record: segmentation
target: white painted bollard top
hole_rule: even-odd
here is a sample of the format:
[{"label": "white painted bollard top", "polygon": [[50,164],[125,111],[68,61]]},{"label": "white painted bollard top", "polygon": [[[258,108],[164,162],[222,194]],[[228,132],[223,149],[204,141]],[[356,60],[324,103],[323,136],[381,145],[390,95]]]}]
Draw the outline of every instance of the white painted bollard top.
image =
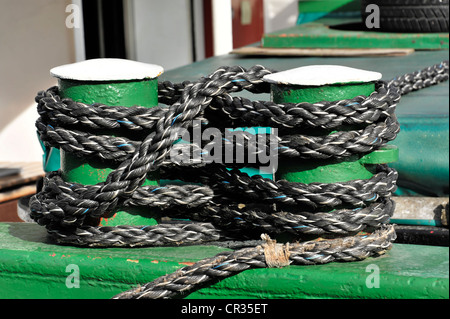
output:
[{"label": "white painted bollard top", "polygon": [[363,83],[375,81],[381,79],[382,74],[377,72],[363,70],[344,66],[332,65],[311,65],[270,74],[263,77],[263,80],[269,83],[281,85],[319,86],[338,84],[359,83]]},{"label": "white painted bollard top", "polygon": [[55,77],[66,80],[89,81],[122,81],[131,80],[154,79],[164,72],[164,68],[158,65],[144,63],[126,59],[106,58],[102,58],[100,59],[92,59],[70,64],[62,65],[51,69],[50,74]]}]

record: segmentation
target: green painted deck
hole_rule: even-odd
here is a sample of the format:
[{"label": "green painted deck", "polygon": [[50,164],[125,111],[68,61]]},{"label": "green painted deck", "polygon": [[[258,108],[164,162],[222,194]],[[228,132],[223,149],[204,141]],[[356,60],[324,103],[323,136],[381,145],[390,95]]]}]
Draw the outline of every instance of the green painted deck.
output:
[{"label": "green painted deck", "polygon": [[324,18],[319,20],[299,25],[283,30],[270,33],[264,35],[261,42],[262,46],[268,48],[372,48],[402,48],[425,49],[449,49],[449,33],[407,33],[375,32],[363,30],[360,24],[362,19],[355,19],[351,20],[347,19]]},{"label": "green painted deck", "polygon": [[[47,239],[45,230],[38,225],[19,223],[1,223],[0,228],[0,298],[58,298],[70,299],[111,298],[116,294],[150,281],[184,266],[226,250],[220,247],[206,246],[142,248],[129,249],[113,248],[81,248],[51,244]],[[390,298],[449,298],[449,259],[448,248],[395,244],[392,250],[379,258],[370,258],[361,262],[343,263],[336,263],[314,266],[291,266],[281,269],[251,269],[191,294],[187,298],[233,298],[264,299],[291,298]],[[67,288],[66,279],[72,272],[70,265],[79,266],[80,282],[79,288]],[[379,287],[367,288],[366,281],[370,283],[374,265],[378,267],[380,276]]]}]

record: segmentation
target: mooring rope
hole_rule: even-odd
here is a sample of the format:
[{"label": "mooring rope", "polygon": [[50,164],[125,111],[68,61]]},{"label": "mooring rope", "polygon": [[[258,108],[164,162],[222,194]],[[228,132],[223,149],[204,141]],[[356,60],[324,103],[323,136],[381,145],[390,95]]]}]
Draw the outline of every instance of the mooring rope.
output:
[{"label": "mooring rope", "polygon": [[275,267],[291,265],[308,265],[323,264],[338,261],[355,261],[362,260],[370,256],[380,255],[390,248],[391,242],[396,239],[393,225],[385,225],[370,235],[354,236],[330,240],[312,241],[301,243],[288,243],[279,249],[283,252],[282,256],[273,256],[272,249],[266,249],[265,245],[273,245],[270,240],[265,244],[252,248],[245,248],[230,252],[223,252],[212,258],[205,259],[191,266],[184,267],[171,274],[163,276],[149,283],[114,296],[114,299],[139,299],[146,298],[150,299],[169,298],[187,294],[198,287],[214,280],[226,278],[248,269],[255,268],[267,268],[273,258],[284,261],[281,265],[276,263]]},{"label": "mooring rope", "polygon": [[[448,62],[442,62],[426,69],[396,78],[388,82],[378,81],[373,94],[340,101],[325,101],[318,103],[283,104],[238,98],[229,94],[245,90],[255,93],[267,93],[271,87],[261,77],[274,72],[258,65],[247,70],[241,67],[223,67],[195,82],[159,83],[159,101],[169,107],[113,107],[100,104],[89,105],[60,97],[57,86],[38,93],[36,100],[40,117],[36,124],[42,140],[48,147],[58,147],[80,158],[107,161],[116,167],[102,184],[84,185],[64,181],[59,171],[49,173],[44,179],[44,187],[30,201],[31,217],[46,228],[51,236],[59,243],[93,247],[182,245],[221,241],[254,240],[262,234],[290,233],[297,241],[321,236],[320,240],[281,245],[264,235],[265,244],[224,253],[202,261],[140,287],[120,294],[116,298],[168,298],[187,293],[212,280],[229,276],[252,267],[276,267],[291,264],[311,264],[358,260],[381,254],[391,247],[396,235],[393,226],[387,225],[395,208],[390,196],[396,189],[397,172],[386,165],[377,165],[373,178],[332,184],[318,183],[304,184],[247,175],[232,165],[200,162],[179,164],[168,161],[169,153],[176,147],[185,147],[191,152],[211,141],[201,141],[202,145],[176,145],[179,130],[197,125],[205,127],[234,127],[265,126],[279,129],[277,148],[278,156],[306,159],[344,159],[354,155],[361,156],[377,149],[396,138],[400,128],[394,111],[402,95],[449,79]],[[110,227],[97,226],[100,218],[126,207],[144,207],[157,210],[171,218],[188,218],[189,222],[169,222],[151,226],[146,225],[136,226],[127,225]],[[162,178],[179,179],[192,184],[159,186],[141,186],[147,174],[158,169]],[[143,134],[141,140],[103,135],[105,131],[117,129]],[[321,130],[321,136],[307,135],[301,132],[304,128]],[[261,139],[257,149],[270,150],[272,146],[268,140]],[[251,153],[252,143],[245,141],[240,147]],[[351,126],[353,130],[342,130],[342,126]]]}]

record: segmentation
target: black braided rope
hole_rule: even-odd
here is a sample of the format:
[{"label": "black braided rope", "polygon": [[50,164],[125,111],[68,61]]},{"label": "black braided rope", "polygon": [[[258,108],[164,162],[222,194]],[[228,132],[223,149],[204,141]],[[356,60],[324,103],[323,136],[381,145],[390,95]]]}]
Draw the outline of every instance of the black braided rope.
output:
[{"label": "black braided rope", "polygon": [[[213,127],[268,126],[279,128],[283,135],[278,138],[280,156],[320,159],[360,156],[375,150],[397,136],[400,128],[394,113],[402,94],[448,80],[448,61],[419,72],[376,84],[376,91],[368,97],[360,96],[348,100],[316,103],[278,104],[231,97],[231,93],[247,90],[254,93],[268,92],[269,86],[261,77],[274,72],[258,65],[247,70],[241,67],[223,67],[196,82],[176,84],[165,82],[159,84],[159,100],[170,106],[153,108],[133,107],[112,107],[100,104],[88,105],[59,97],[57,87],[38,93],[36,100],[40,117],[36,124],[42,140],[49,146],[61,148],[77,156],[112,162],[116,167],[103,184],[83,185],[63,181],[58,171],[45,176],[43,189],[30,201],[31,217],[46,228],[55,240],[60,243],[84,246],[151,246],[193,244],[220,240],[253,239],[263,232],[271,234],[287,232],[300,239],[313,235],[332,239],[321,241],[317,244],[306,243],[291,251],[294,263],[308,264],[361,259],[375,255],[389,248],[396,235],[391,227],[385,227],[394,210],[393,202],[389,198],[396,188],[397,172],[384,165],[378,165],[376,174],[371,179],[329,184],[314,183],[306,184],[266,179],[258,175],[250,177],[238,169],[229,170],[222,164],[200,163],[179,165],[166,161],[178,138],[177,131],[200,124]],[[171,297],[182,291],[189,291],[213,277],[197,272],[219,273],[218,266],[202,260],[198,266],[188,270],[196,278],[174,275],[164,279],[164,291],[160,293],[161,281],[150,283],[138,291],[123,293],[127,297]],[[197,222],[133,226],[102,227],[97,225],[99,219],[123,207],[144,207],[158,210],[172,218],[187,218]],[[257,265],[265,267],[266,263],[243,256],[251,252],[261,261],[264,257],[259,247],[228,255],[231,260],[248,260],[225,272],[229,275]],[[202,184],[170,185],[165,187],[141,186],[148,173],[158,169],[162,177]],[[142,140],[136,141],[130,138],[94,134],[118,129],[144,134]],[[294,132],[305,128],[319,129],[329,133],[320,136],[311,136]],[[306,247],[322,247],[313,255],[303,256]],[[329,132],[349,125],[357,128],[350,131],[340,130]],[[370,236],[356,236],[361,230],[373,232]],[[198,145],[183,145],[194,150]],[[267,141],[261,145],[270,148]],[[251,145],[245,143],[244,148],[249,149]],[[338,236],[350,236],[344,240]]]},{"label": "black braided rope", "polygon": [[[220,125],[247,126],[265,126],[285,128],[308,127],[330,129],[345,125],[373,124],[381,118],[388,118],[385,122],[380,123],[353,134],[339,132],[325,138],[321,137],[295,136],[288,135],[280,140],[281,148],[280,155],[320,158],[327,158],[333,156],[347,156],[355,152],[362,153],[394,139],[399,131],[399,123],[392,117],[401,94],[395,94],[389,87],[399,87],[402,95],[448,80],[448,61],[437,65],[393,79],[387,83],[378,82],[376,92],[369,97],[359,96],[352,99],[331,102],[287,104],[276,104],[272,102],[254,101],[232,96],[227,92],[216,96],[208,109],[220,114],[209,113],[209,118],[217,118]],[[46,143],[60,147],[79,156],[94,156],[121,161],[135,152],[140,142],[133,142],[125,138],[111,139],[111,136],[95,136],[76,130],[66,129],[57,125],[89,129],[110,129],[125,128],[129,130],[154,129],[156,122],[169,109],[160,107],[151,108],[135,107],[130,108],[118,107],[111,107],[99,104],[88,107],[82,103],[72,101],[68,99],[61,100],[58,96],[58,88],[54,87],[46,91],[39,92],[37,97],[38,111],[41,116],[37,123],[41,138]],[[174,85],[166,81],[159,85],[159,98],[164,102],[170,104],[182,95],[179,92],[193,83]],[[248,78],[257,72],[248,72],[249,76],[236,79],[236,74],[230,71],[230,78],[234,78],[234,84],[241,84],[240,88],[232,88],[230,92],[237,92],[243,89],[251,90],[257,82]],[[362,141],[361,148],[345,148],[345,141],[349,146]],[[272,72],[259,68],[259,77]],[[267,92],[267,85],[261,85],[261,90],[255,92]],[[341,148],[336,145],[336,140],[340,140]],[[365,141],[358,137],[365,136]],[[375,145],[369,143],[376,140]]]},{"label": "black braided rope", "polygon": [[[299,134],[281,136],[278,140],[278,153],[282,156],[325,159],[346,157],[355,154],[367,153],[396,138],[399,131],[399,125],[394,114],[395,107],[401,97],[396,90],[388,87],[381,81],[377,86],[377,91],[368,98],[360,96],[353,99],[332,102],[287,104],[277,108],[279,114],[284,107],[289,115],[284,119],[296,117],[297,124],[293,125],[279,117],[273,117],[269,114],[261,112],[255,117],[255,111],[240,107],[247,116],[225,112],[226,118],[240,118],[240,126],[267,126],[287,128],[296,128],[302,125],[330,129],[342,125],[353,125],[370,124],[362,129],[348,132],[340,131],[324,136],[310,136]],[[135,153],[140,144],[123,137],[114,138],[110,136],[98,135],[58,126],[63,125],[71,127],[94,129],[116,129],[126,123],[126,128],[131,130],[146,129],[153,130],[157,119],[170,110],[158,107],[149,109],[139,107],[129,108],[117,113],[118,106],[110,110],[106,106],[93,107],[92,113],[87,118],[89,106],[66,99],[62,102],[57,95],[57,87],[39,93],[36,99],[41,117],[36,124],[43,142],[52,146],[59,147],[80,157],[98,157],[111,160],[123,161]],[[215,97],[224,100],[230,95],[226,93]],[[272,120],[272,122],[256,121],[261,117]],[[302,117],[309,107],[309,117]],[[209,124],[217,126],[217,123],[224,122],[220,120]],[[275,104],[266,101],[274,108]],[[228,123],[235,127],[237,123]],[[118,113],[123,117],[117,118]],[[74,115],[79,116],[75,121]],[[360,113],[365,110],[364,116]],[[135,119],[140,116],[144,118]]]}]

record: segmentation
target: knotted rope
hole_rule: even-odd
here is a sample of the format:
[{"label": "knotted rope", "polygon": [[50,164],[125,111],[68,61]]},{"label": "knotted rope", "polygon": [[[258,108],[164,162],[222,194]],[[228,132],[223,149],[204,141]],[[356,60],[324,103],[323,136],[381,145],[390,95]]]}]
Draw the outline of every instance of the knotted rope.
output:
[{"label": "knotted rope", "polygon": [[[195,82],[159,83],[159,101],[169,105],[165,107],[113,107],[100,104],[88,105],[59,97],[57,86],[38,93],[36,100],[40,117],[36,124],[42,140],[48,147],[58,147],[77,156],[88,159],[93,158],[111,162],[116,168],[103,183],[87,185],[65,182],[58,171],[45,176],[43,189],[30,200],[31,217],[46,228],[51,236],[59,243],[93,247],[182,245],[229,240],[255,240],[261,233],[274,234],[287,232],[301,240],[321,236],[321,240],[278,246],[265,234],[266,244],[221,254],[158,279],[137,289],[120,294],[117,298],[167,298],[191,291],[215,278],[223,278],[249,268],[293,264],[311,264],[358,260],[378,255],[390,248],[395,236],[393,226],[387,224],[394,211],[394,202],[389,198],[396,189],[397,172],[385,165],[378,165],[372,179],[329,184],[317,183],[308,184],[269,180],[258,175],[250,177],[236,167],[230,171],[223,163],[189,163],[181,165],[167,161],[173,147],[185,147],[191,152],[203,145],[176,145],[179,129],[201,125],[215,127],[269,126],[279,129],[278,156],[306,159],[343,159],[355,155],[362,156],[395,139],[400,129],[394,110],[402,94],[448,80],[448,61],[432,67],[385,82],[379,81],[373,94],[347,100],[315,103],[280,104],[233,97],[231,93],[247,90],[254,93],[269,92],[269,85],[262,80],[262,76],[275,72],[258,65],[247,70],[241,67],[223,67]],[[144,207],[158,209],[171,218],[189,218],[190,222],[169,222],[156,225],[102,227],[95,224],[98,219],[124,207]],[[159,186],[141,186],[148,173],[160,169],[161,178],[183,180],[194,184]],[[119,129],[145,133],[141,142],[124,137],[113,137],[91,132]],[[312,128],[326,132],[321,136],[308,136],[298,131]],[[266,150],[272,147],[267,139],[257,144]],[[246,141],[242,146],[249,153],[254,145]],[[349,131],[337,129],[350,125],[356,129]]]}]

